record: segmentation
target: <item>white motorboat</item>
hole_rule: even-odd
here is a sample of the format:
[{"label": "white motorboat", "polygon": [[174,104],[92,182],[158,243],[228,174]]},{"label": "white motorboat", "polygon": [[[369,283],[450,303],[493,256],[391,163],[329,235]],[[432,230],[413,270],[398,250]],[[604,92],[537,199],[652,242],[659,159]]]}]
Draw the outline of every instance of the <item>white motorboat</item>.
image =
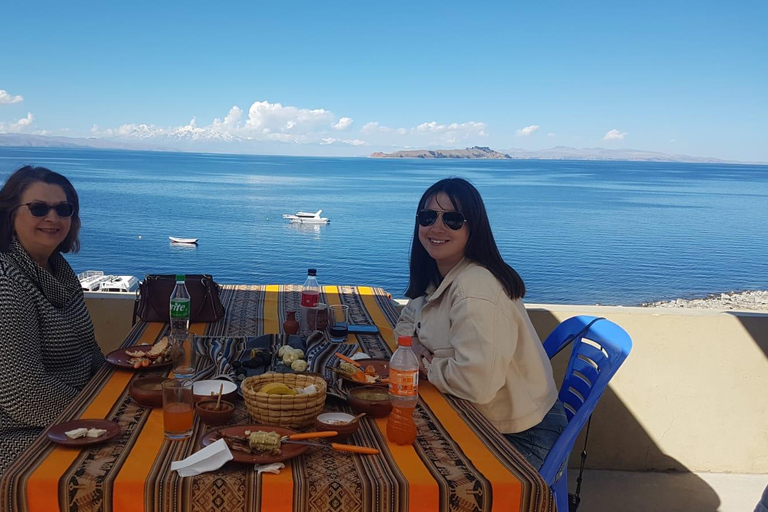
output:
[{"label": "white motorboat", "polygon": [[80,282],[83,291],[98,291],[101,282],[107,280],[110,276],[104,275],[103,271],[96,271],[91,270],[78,274],[78,279]]},{"label": "white motorboat", "polygon": [[169,240],[170,239],[172,243],[189,244],[197,244],[197,243],[199,239],[197,238],[183,238],[173,237],[169,236]]},{"label": "white motorboat", "polygon": [[100,283],[99,291],[106,292],[111,292],[128,293],[135,292],[139,286],[139,280],[133,276],[108,276],[107,280]]},{"label": "white motorboat", "polygon": [[329,219],[324,217],[320,217],[322,210],[318,210],[316,213],[302,212],[300,211],[295,214],[284,214],[282,217],[289,220],[293,223],[306,224],[327,224],[331,221]]},{"label": "white motorboat", "polygon": [[135,292],[139,286],[139,280],[133,276],[124,276],[106,275],[101,271],[97,271],[89,270],[77,275],[83,291],[90,291],[113,292],[126,293]]}]

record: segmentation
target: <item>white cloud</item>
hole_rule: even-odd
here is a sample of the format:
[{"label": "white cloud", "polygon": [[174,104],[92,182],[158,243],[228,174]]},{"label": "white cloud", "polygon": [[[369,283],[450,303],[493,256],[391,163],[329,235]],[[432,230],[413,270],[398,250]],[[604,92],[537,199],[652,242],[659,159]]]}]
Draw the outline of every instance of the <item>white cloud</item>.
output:
[{"label": "white cloud", "polygon": [[33,123],[34,119],[34,115],[30,112],[28,112],[27,116],[18,120],[19,121],[8,123],[4,122],[0,122],[0,133],[19,133],[24,131]]},{"label": "white cloud", "polygon": [[353,119],[348,117],[341,117],[337,123],[333,125],[333,129],[336,130],[341,131],[349,129],[353,123]]},{"label": "white cloud", "polygon": [[286,133],[305,134],[320,131],[331,124],[335,116],[329,111],[322,109],[301,109],[291,106],[284,106],[279,103],[265,102],[254,102],[249,109],[247,121],[243,127],[244,131],[254,133]]},{"label": "white cloud", "polygon": [[396,128],[396,129],[384,126],[379,125],[379,123],[375,121],[365,124],[361,130],[361,133],[366,134],[371,134],[375,133],[384,134],[390,134],[405,135],[408,131],[404,128]]},{"label": "white cloud", "polygon": [[347,140],[339,140],[331,137],[327,137],[322,139],[320,143],[322,145],[339,144],[344,144],[352,146],[370,146],[367,142],[359,139]]},{"label": "white cloud", "polygon": [[[166,145],[197,143],[204,148],[204,143],[231,142],[250,144],[268,141],[305,145],[309,144],[360,147],[364,146],[415,147],[470,145],[481,143],[480,137],[487,137],[486,123],[473,121],[441,124],[435,121],[423,123],[409,128],[384,126],[375,121],[367,122],[357,130],[353,118],[338,115],[324,109],[309,109],[257,100],[246,110],[236,106],[231,107],[227,115],[215,119],[208,125],[201,124],[195,119],[182,126],[161,126],[139,123],[127,123],[115,128],[101,128],[94,124],[91,129],[91,136],[149,141]],[[345,137],[339,137],[342,132],[347,133]]]},{"label": "white cloud", "polygon": [[553,132],[551,132],[547,134],[547,137],[552,138],[553,138],[557,135]]},{"label": "white cloud", "polygon": [[23,97],[20,95],[12,96],[5,90],[0,89],[0,105],[7,104],[12,104],[19,103],[23,101]]},{"label": "white cloud", "polygon": [[627,132],[620,132],[620,131],[616,129],[611,129],[613,130],[608,131],[604,137],[603,136],[603,140],[607,141],[618,140],[623,140],[627,134]]},{"label": "white cloud", "polygon": [[525,127],[518,130],[517,131],[516,136],[529,136],[539,130],[540,126],[538,125],[530,125]]},{"label": "white cloud", "polygon": [[485,123],[472,121],[464,123],[439,124],[434,121],[426,123],[423,123],[411,130],[420,133],[466,135],[473,134],[481,136],[485,136],[487,135],[485,131],[486,126]]}]

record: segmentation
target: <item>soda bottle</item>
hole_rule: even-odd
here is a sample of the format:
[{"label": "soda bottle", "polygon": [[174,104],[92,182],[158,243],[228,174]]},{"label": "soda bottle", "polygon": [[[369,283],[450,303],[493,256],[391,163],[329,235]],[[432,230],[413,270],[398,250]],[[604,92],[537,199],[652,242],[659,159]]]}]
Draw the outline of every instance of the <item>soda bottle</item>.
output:
[{"label": "soda bottle", "polygon": [[315,318],[312,318],[313,313],[316,317],[317,312],[314,306],[320,302],[320,287],[316,278],[317,269],[311,268],[308,271],[308,276],[302,287],[300,309],[300,335],[306,336],[315,330]]},{"label": "soda bottle", "polygon": [[411,348],[413,339],[409,336],[399,336],[398,341],[398,347],[391,358],[389,372],[389,397],[393,408],[387,422],[387,436],[390,441],[400,445],[412,445],[416,438],[417,431],[413,416],[418,397],[418,376],[419,366],[417,358]]},{"label": "soda bottle", "polygon": [[189,330],[191,307],[190,296],[186,287],[185,280],[185,275],[181,274],[176,276],[176,285],[170,297],[170,333],[171,341],[180,340],[186,340]]}]

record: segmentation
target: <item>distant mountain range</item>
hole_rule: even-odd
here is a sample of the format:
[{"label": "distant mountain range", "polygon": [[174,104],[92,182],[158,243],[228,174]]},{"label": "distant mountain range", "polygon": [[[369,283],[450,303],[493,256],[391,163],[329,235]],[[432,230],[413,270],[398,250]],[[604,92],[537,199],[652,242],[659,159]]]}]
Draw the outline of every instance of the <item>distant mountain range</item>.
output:
[{"label": "distant mountain range", "polygon": [[80,147],[103,149],[149,150],[169,150],[168,148],[164,148],[139,141],[123,141],[112,139],[88,138],[80,138],[57,136],[29,135],[23,134],[0,134],[0,146],[39,147],[69,148]]},{"label": "distant mountain range", "polygon": [[715,158],[701,157],[695,157],[684,155],[672,155],[663,153],[630,149],[576,148],[561,146],[534,151],[529,151],[521,149],[512,149],[500,151],[493,150],[488,147],[475,146],[470,148],[462,149],[436,150],[411,150],[389,153],[375,152],[370,156],[374,158],[416,158],[497,159],[566,160],[601,160],[679,162],[704,163],[726,163],[727,161]]},{"label": "distant mountain range", "polygon": [[[222,137],[215,140],[198,140],[195,133],[174,133],[160,139],[136,136],[132,139],[110,138],[83,138],[19,134],[0,134],[0,147],[5,146],[68,148],[78,147],[87,148],[159,151],[215,152],[239,154],[294,154],[295,144],[284,144]],[[746,163],[710,158],[630,149],[580,148],[561,146],[534,151],[515,148],[497,151],[487,147],[477,146],[463,149],[430,149],[397,151],[389,153],[375,152],[369,156],[374,158],[477,159],[564,160],[687,162],[696,163]],[[318,145],[305,148],[304,154],[335,156],[362,156],[356,148],[336,148],[330,145]]]}]

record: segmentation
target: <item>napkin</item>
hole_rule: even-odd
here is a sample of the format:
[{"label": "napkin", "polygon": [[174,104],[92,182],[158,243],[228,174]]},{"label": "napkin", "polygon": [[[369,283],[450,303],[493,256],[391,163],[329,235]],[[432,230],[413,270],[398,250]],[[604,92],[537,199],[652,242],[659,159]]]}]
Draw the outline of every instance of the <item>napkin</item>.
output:
[{"label": "napkin", "polygon": [[258,464],[254,465],[254,469],[258,474],[264,473],[268,473],[279,474],[280,470],[286,466],[282,463],[272,463],[270,464]]},{"label": "napkin", "polygon": [[225,442],[224,439],[219,439],[210,445],[195,453],[183,460],[172,462],[171,469],[178,471],[179,476],[183,477],[197,475],[206,472],[213,471],[220,468],[227,462],[233,459],[233,456]]},{"label": "napkin", "polygon": [[206,359],[206,364],[201,365],[202,369],[194,376],[193,380],[218,379],[223,378],[236,383],[235,369],[231,366],[233,361],[239,361],[243,354],[249,341],[256,339],[252,337],[201,336],[195,336],[194,341],[195,350],[199,356]]}]

